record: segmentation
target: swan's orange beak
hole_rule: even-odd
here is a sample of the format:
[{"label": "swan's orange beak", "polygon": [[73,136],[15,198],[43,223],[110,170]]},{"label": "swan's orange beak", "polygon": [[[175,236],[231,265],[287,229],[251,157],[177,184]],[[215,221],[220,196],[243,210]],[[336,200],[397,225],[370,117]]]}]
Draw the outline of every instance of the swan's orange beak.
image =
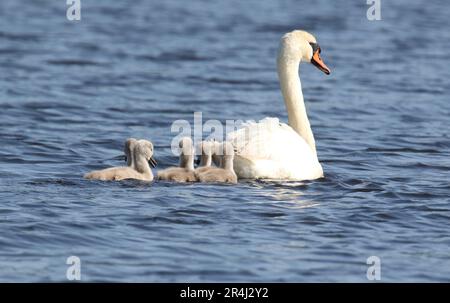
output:
[{"label": "swan's orange beak", "polygon": [[320,56],[320,48],[318,48],[313,54],[313,56],[311,60],[311,63],[316,66],[319,70],[323,71],[323,72],[328,75],[332,72],[330,70],[325,64],[322,60]]}]

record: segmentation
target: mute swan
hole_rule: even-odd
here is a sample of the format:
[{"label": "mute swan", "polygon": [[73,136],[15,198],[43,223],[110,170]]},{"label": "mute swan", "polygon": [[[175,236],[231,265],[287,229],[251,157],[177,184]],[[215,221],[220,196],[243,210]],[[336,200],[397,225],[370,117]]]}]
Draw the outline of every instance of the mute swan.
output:
[{"label": "mute swan", "polygon": [[199,145],[200,145],[201,154],[201,158],[199,167],[195,170],[195,175],[196,175],[205,171],[211,168],[212,160],[212,156],[213,142],[206,141],[202,141]]},{"label": "mute swan", "polygon": [[242,128],[228,134],[227,140],[232,143],[236,151],[236,155],[234,159],[234,169],[239,178],[260,179],[305,180],[311,180],[323,177],[322,167],[318,160],[314,138],[307,115],[304,102],[299,74],[299,66],[301,61],[311,63],[326,74],[330,74],[329,68],[325,65],[320,56],[321,49],[314,36],[304,31],[295,30],[284,35],[281,40],[277,60],[278,77],[288,116],[288,124],[280,123],[278,118],[266,118],[256,123],[249,122],[244,124]]},{"label": "mute swan", "polygon": [[158,171],[157,176],[159,180],[166,180],[178,182],[192,182],[197,181],[194,172],[194,151],[193,146],[192,139],[188,137],[185,137],[180,140],[179,145],[181,150],[180,157],[180,167],[173,167],[160,171]]},{"label": "mute swan", "polygon": [[[214,182],[233,183],[237,183],[237,177],[235,173],[233,168],[234,148],[230,142],[224,142],[219,149],[215,149],[214,154],[221,155],[223,149],[223,154],[221,162],[221,168],[215,167],[211,167],[207,170],[204,171],[197,174],[198,180],[201,182]],[[215,147],[219,147],[216,144]]]},{"label": "mute swan", "polygon": [[89,179],[96,179],[104,181],[111,180],[119,181],[126,179],[136,179],[146,181],[153,181],[153,175],[148,162],[151,161],[153,154],[153,145],[150,141],[144,140],[136,140],[131,138],[125,142],[125,152],[127,156],[127,163],[130,165],[126,167],[115,167],[91,172],[84,175],[84,178]]}]

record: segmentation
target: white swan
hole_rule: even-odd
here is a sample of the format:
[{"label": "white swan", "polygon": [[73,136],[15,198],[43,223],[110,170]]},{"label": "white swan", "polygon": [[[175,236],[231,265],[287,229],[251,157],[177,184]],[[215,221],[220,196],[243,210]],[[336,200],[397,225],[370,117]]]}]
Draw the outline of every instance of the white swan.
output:
[{"label": "white swan", "polygon": [[227,138],[234,146],[236,153],[234,160],[234,169],[239,178],[260,179],[305,180],[311,180],[323,177],[322,167],[318,160],[314,138],[307,115],[303,98],[299,73],[299,65],[301,61],[311,63],[327,74],[331,73],[320,57],[321,50],[314,36],[304,31],[296,30],[284,35],[281,40],[277,60],[278,73],[281,89],[288,115],[288,124],[280,123],[278,118],[266,118],[256,123],[246,122],[242,128],[228,134]]},{"label": "white swan", "polygon": [[193,182],[197,181],[194,172],[194,151],[192,139],[188,137],[184,137],[179,141],[179,146],[181,150],[180,157],[180,163],[179,167],[171,167],[164,170],[158,171],[157,176],[158,180],[165,180],[179,182]]},{"label": "white swan", "polygon": [[145,181],[151,181],[154,179],[151,169],[149,165],[149,161],[152,161],[153,151],[153,145],[150,141],[144,140],[136,140],[132,138],[126,141],[125,146],[125,152],[127,156],[127,162],[129,166],[125,167],[115,167],[91,172],[84,175],[84,178],[89,179],[95,179],[105,181],[111,180],[118,181],[128,179],[135,179]]}]

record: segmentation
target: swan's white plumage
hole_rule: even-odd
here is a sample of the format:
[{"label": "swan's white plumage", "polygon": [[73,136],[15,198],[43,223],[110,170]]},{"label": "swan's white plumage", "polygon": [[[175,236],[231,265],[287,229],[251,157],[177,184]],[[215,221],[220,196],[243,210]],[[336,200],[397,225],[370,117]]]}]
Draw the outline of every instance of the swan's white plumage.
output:
[{"label": "swan's white plumage", "polygon": [[247,122],[239,130],[227,134],[227,141],[231,142],[235,148],[234,169],[239,178],[260,179],[307,180],[317,179],[323,176],[323,171],[317,156],[314,136],[306,112],[299,74],[299,66],[302,61],[310,63],[313,58],[316,65],[320,62],[322,70],[329,74],[329,70],[318,56],[320,49],[313,50],[312,44],[316,43],[316,39],[310,34],[301,30],[296,30],[284,35],[281,40],[277,58],[277,67],[281,90],[288,115],[289,124],[282,123],[276,118],[266,118],[257,122]]},{"label": "swan's white plumage", "polygon": [[234,169],[239,178],[250,179],[276,179],[299,180],[310,180],[319,178],[323,176],[323,171],[316,155],[302,137],[295,132],[289,125],[280,122],[278,118],[266,118],[257,122],[245,122],[242,127],[236,131],[228,134],[227,138],[234,146],[236,153],[234,160]]}]

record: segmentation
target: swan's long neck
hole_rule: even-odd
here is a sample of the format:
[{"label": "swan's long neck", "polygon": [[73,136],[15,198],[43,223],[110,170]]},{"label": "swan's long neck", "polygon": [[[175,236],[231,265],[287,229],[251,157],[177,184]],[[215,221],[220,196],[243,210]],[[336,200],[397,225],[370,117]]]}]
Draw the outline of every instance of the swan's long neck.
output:
[{"label": "swan's long neck", "polygon": [[147,160],[143,154],[138,151],[140,150],[136,149],[134,151],[134,169],[140,173],[143,174],[151,176],[152,174],[152,172],[149,165]]},{"label": "swan's long neck", "polygon": [[134,155],[134,147],[133,145],[129,145],[126,151],[127,162],[127,166],[132,168],[135,169],[136,165],[135,166]]},{"label": "swan's long neck", "polygon": [[182,153],[180,156],[180,167],[187,169],[185,170],[193,171],[194,169],[194,157],[192,153],[190,155],[186,154],[186,155]]},{"label": "swan's long neck", "polygon": [[233,162],[234,156],[224,155],[221,165],[221,168],[226,169],[224,170],[234,171]]},{"label": "swan's long neck", "polygon": [[134,168],[134,163],[133,159],[134,155],[132,149],[132,144],[131,140],[128,140],[125,142],[124,151],[128,167]]},{"label": "swan's long neck", "polygon": [[203,151],[201,157],[200,162],[200,166],[203,167],[207,167],[211,166],[212,162],[212,153],[209,151]]},{"label": "swan's long neck", "polygon": [[284,48],[281,48],[279,53],[277,62],[278,68],[278,73],[281,89],[288,115],[288,123],[307,143],[316,155],[316,150],[315,141],[307,115],[301,87],[301,83],[299,75],[299,67],[300,61],[293,58],[286,54]]},{"label": "swan's long neck", "polygon": [[212,158],[211,154],[205,154],[207,155],[202,155],[201,157],[200,164],[199,166],[203,167],[207,167],[211,166],[212,162]]}]

